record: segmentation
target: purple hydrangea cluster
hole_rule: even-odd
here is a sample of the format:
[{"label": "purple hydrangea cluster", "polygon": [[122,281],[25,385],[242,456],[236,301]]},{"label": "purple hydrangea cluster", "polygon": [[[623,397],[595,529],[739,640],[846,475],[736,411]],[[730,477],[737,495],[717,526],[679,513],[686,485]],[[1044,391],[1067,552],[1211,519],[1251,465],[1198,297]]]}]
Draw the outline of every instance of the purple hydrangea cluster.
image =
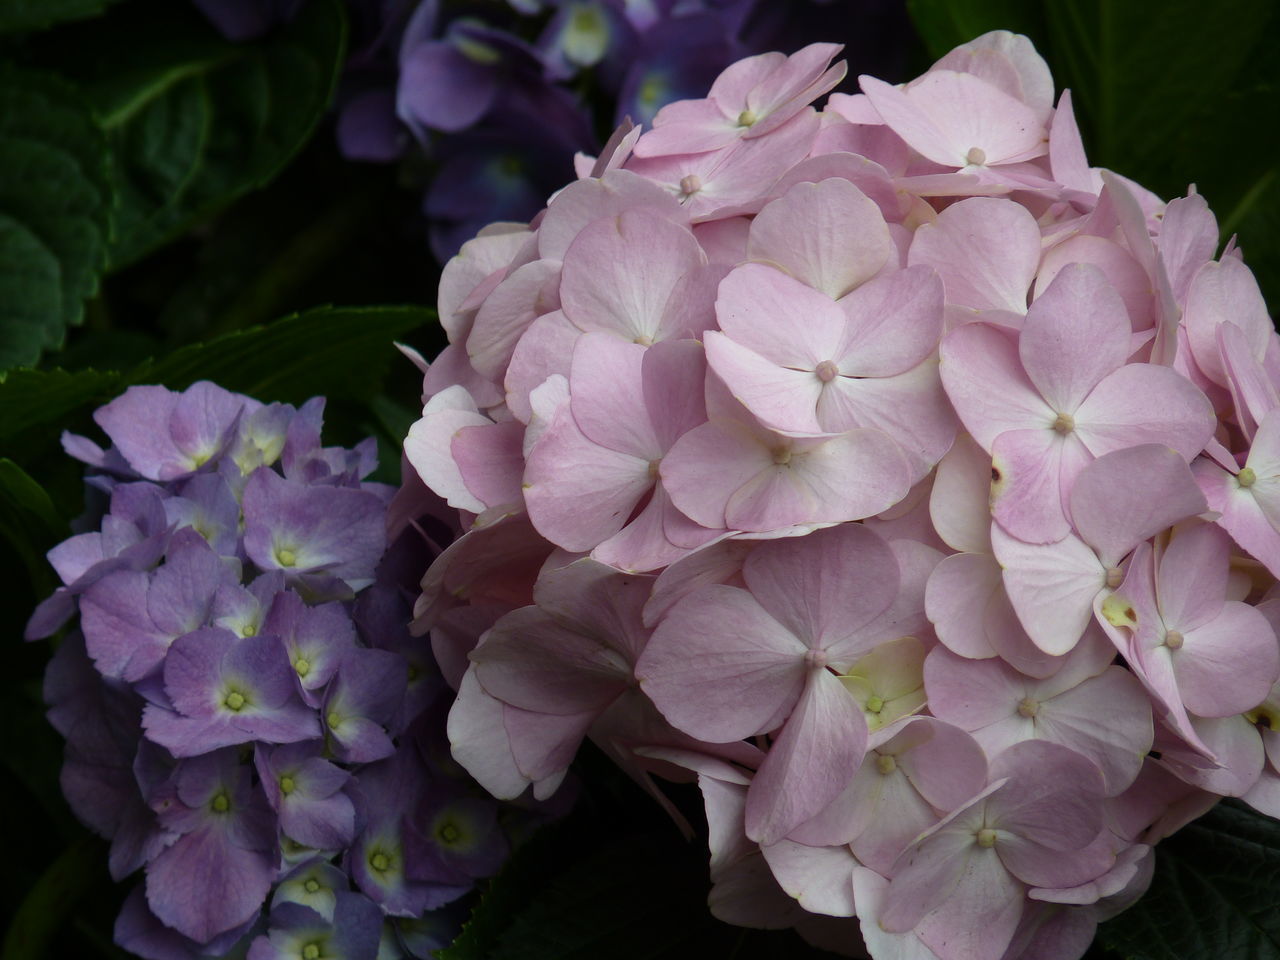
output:
[{"label": "purple hydrangea cluster", "polygon": [[772,49],[792,49],[817,36],[847,35],[859,64],[895,74],[907,29],[902,4],[886,0],[796,0],[785,4],[752,0],[511,0],[509,4],[428,0],[351,0],[356,52],[349,60],[337,131],[340,147],[348,158],[384,162],[397,160],[413,142],[432,155],[435,171],[424,198],[433,251],[443,263],[484,225],[499,220],[529,220],[542,206],[546,196],[572,177],[574,153],[598,149],[595,130],[629,118],[647,125],[668,102],[699,96],[725,67],[742,57]]},{"label": "purple hydrangea cluster", "polygon": [[48,554],[64,584],[38,608],[27,627],[28,640],[52,635],[78,612],[80,622],[59,645],[44,682],[51,723],[67,738],[61,785],[76,815],[111,843],[109,865],[115,879],[144,872],[116,922],[116,942],[140,956],[162,960],[224,954],[237,947],[253,960],[290,957],[424,957],[450,935],[449,913],[435,913],[498,869],[510,846],[498,809],[447,756],[439,671],[424,645],[407,634],[415,572],[452,536],[402,522],[388,550],[387,516],[395,489],[363,480],[376,466],[372,439],[350,449],[320,445],[323,398],[302,405],[262,404],[203,381],[178,394],[157,386],[135,386],[94,414],[112,443],[105,451],[86,437],[64,435],[64,448],[92,467],[87,485],[107,506],[93,530],[72,536]]}]

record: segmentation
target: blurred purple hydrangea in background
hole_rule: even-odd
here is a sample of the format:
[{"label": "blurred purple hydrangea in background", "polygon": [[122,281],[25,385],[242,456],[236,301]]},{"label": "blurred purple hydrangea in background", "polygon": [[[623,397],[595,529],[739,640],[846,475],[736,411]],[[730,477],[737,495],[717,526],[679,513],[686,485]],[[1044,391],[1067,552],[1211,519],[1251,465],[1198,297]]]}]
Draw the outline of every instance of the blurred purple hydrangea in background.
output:
[{"label": "blurred purple hydrangea in background", "polygon": [[[660,108],[673,101],[701,97],[725,66],[745,57],[774,49],[790,53],[817,39],[844,43],[852,77],[865,72],[895,80],[904,70],[909,27],[903,0],[471,0],[346,0],[352,24],[351,51],[337,105],[336,135],[341,152],[351,160],[388,163],[406,159],[428,167],[423,206],[433,253],[442,265],[483,226],[494,221],[529,221],[544,205],[549,195],[573,177],[575,152],[594,153],[624,117],[647,126]],[[287,18],[300,0],[195,0],[225,35],[237,40]]]},{"label": "blurred purple hydrangea in background", "polygon": [[[408,635],[417,572],[452,539],[454,531],[428,516],[409,518],[427,504],[415,490],[407,514],[393,487],[363,481],[375,467],[373,440],[348,448],[321,446],[322,398],[302,405],[262,404],[203,381],[178,394],[158,386],[135,386],[94,414],[112,444],[105,450],[87,438],[65,434],[64,448],[91,466],[87,484],[100,509],[48,556],[64,584],[37,609],[28,626],[27,639],[50,636],[79,613],[79,624],[62,639],[45,677],[49,719],[67,740],[61,784],[74,813],[111,844],[109,866],[114,879],[144,873],[116,921],[116,942],[142,957],[177,960],[246,949],[250,960],[291,957],[422,957],[450,940],[460,921],[446,909],[504,863],[513,836],[552,814],[549,806],[501,809],[449,759],[443,724],[450,697],[426,642]],[[388,509],[395,500],[396,526],[388,531]]]}]

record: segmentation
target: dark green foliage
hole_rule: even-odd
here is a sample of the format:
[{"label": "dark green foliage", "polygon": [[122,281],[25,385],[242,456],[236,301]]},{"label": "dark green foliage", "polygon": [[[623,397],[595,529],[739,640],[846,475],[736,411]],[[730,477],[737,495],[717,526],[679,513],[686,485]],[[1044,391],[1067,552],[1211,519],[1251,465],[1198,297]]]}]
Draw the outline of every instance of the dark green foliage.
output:
[{"label": "dark green foliage", "polygon": [[119,0],[0,0],[0,33],[6,33],[40,29],[62,22],[93,17],[100,14],[110,5]]},{"label": "dark green foliage", "polygon": [[40,60],[60,67],[81,83],[110,139],[120,209],[116,240],[111,249],[112,269],[135,261],[242,194],[270,182],[310,137],[332,98],[345,46],[346,26],[342,0],[310,0],[295,21],[255,43],[235,43],[222,39],[188,2],[157,0],[122,5],[101,20],[56,33],[37,53]]},{"label": "dark green foliage", "polygon": [[35,363],[43,350],[61,346],[66,327],[81,322],[85,299],[95,294],[105,264],[111,227],[112,200],[106,139],[74,87],[55,76],[0,64],[0,369]]},{"label": "dark green foliage", "polygon": [[1157,847],[1157,870],[1150,890],[1134,907],[1101,926],[1098,941],[1127,960],[1280,960],[1280,823],[1229,800]]}]

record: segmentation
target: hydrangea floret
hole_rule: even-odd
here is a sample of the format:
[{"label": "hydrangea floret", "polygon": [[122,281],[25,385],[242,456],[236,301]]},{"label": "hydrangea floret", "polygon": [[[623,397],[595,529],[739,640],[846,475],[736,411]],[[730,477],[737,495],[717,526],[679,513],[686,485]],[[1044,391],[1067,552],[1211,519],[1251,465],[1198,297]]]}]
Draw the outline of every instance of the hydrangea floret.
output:
[{"label": "hydrangea floret", "polygon": [[666,805],[657,778],[698,782],[706,805],[714,914],[747,926],[794,926],[827,948],[882,960],[1076,960],[1099,922],[1130,905],[1150,883],[1153,845],[1227,795],[1280,815],[1280,589],[1280,510],[1280,340],[1234,240],[1219,250],[1216,218],[1196,192],[1168,201],[1087,161],[1070,102],[1026,37],[995,31],[955,49],[921,76],[899,87],[862,76],[860,94],[830,93],[845,69],[833,44],[749,58],[722,72],[705,98],[665,106],[647,127],[626,128],[527,224],[492,224],[467,243],[442,273],[438,307],[450,344],[424,370],[424,411],[404,443],[419,478],[455,509],[463,534],[426,569],[414,613],[458,695],[448,721],[454,757],[497,797],[550,794],[587,738]]},{"label": "hydrangea floret", "polygon": [[66,450],[88,464],[90,499],[101,504],[80,521],[87,529],[52,549],[50,559],[64,582],[29,621],[28,640],[48,636],[79,615],[60,643],[44,680],[50,720],[67,739],[61,783],[75,814],[110,843],[110,871],[116,881],[142,872],[115,925],[116,942],[141,958],[173,960],[232,954],[262,960],[290,957],[421,958],[448,942],[460,919],[449,907],[503,864],[511,827],[528,828],[541,813],[517,811],[500,826],[497,803],[447,760],[445,685],[427,647],[407,633],[418,570],[453,535],[448,525],[428,517],[387,530],[394,488],[363,479],[375,468],[373,440],[348,448],[321,446],[322,400],[269,406],[203,381],[180,392],[138,385],[98,410],[94,418],[112,442],[105,450],[85,437],[64,435]]}]

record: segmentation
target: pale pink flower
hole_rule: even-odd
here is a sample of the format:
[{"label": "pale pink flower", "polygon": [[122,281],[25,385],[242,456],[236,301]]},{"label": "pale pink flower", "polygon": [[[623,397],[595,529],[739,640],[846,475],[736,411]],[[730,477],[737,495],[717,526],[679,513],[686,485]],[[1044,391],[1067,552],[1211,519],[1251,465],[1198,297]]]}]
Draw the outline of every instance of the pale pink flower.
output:
[{"label": "pale pink flower", "polygon": [[680,101],[663,107],[654,118],[653,130],[642,136],[635,146],[635,156],[642,158],[701,153],[723,148],[739,141],[757,139],[775,131],[844,78],[847,68],[843,60],[831,66],[832,59],[842,50],[839,45],[818,43],[809,45],[789,57],[779,53],[765,53],[739,61],[725,70],[712,86],[707,99]]},{"label": "pale pink flower", "polygon": [[1130,326],[1123,303],[1098,269],[1085,264],[1065,268],[1046,292],[1031,307],[1018,339],[989,325],[970,324],[952,332],[942,343],[942,381],[963,423],[980,445],[991,453],[1000,481],[993,493],[993,515],[1011,535],[1036,544],[1061,540],[1071,529],[1064,506],[1074,477],[1095,457],[1143,444],[1158,443],[1176,450],[1187,463],[1201,451],[1214,429],[1213,409],[1200,391],[1173,370],[1150,364],[1128,364]]}]

